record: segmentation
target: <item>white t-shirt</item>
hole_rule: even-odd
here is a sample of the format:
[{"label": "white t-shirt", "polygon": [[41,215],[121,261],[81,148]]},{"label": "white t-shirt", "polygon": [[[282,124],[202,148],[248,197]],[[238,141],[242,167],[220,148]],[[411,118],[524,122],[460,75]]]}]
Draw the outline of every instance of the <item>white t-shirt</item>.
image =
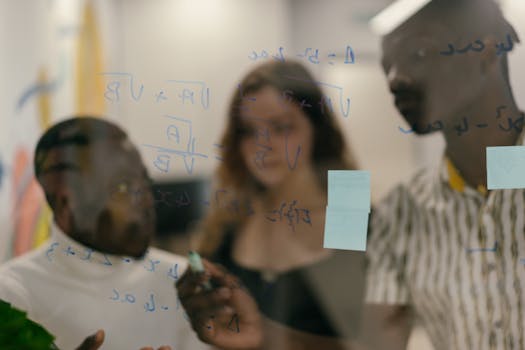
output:
[{"label": "white t-shirt", "polygon": [[66,236],[57,226],[53,225],[51,238],[42,247],[0,266],[0,298],[27,312],[29,317],[42,325],[56,337],[56,345],[65,350],[75,349],[85,338],[99,329],[104,329],[106,336],[102,349],[113,350],[134,350],[146,346],[170,345],[173,350],[208,349],[207,345],[200,342],[191,327],[176,294],[174,283],[187,267],[187,259],[151,247],[144,259],[140,260],[96,252]]}]

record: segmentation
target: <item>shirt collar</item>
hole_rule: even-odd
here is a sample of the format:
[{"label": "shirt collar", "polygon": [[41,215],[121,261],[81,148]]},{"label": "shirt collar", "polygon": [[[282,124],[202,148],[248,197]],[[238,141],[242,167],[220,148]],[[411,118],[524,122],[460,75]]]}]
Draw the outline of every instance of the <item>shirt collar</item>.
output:
[{"label": "shirt collar", "polygon": [[[441,174],[442,174],[442,179],[454,190],[461,193],[473,191],[478,194],[485,196],[489,193],[485,185],[478,185],[475,190],[468,185],[459,172],[456,167],[453,163],[449,158],[445,156],[443,162]],[[525,129],[523,129],[517,140],[516,145],[525,145]]]},{"label": "shirt collar", "polygon": [[[453,163],[449,158],[445,156],[444,159],[444,165],[446,168],[446,180],[451,188],[456,191],[461,193],[465,192],[467,185],[466,181],[463,178]],[[486,186],[481,184],[477,186],[476,191],[480,194],[484,196],[488,193]]]}]

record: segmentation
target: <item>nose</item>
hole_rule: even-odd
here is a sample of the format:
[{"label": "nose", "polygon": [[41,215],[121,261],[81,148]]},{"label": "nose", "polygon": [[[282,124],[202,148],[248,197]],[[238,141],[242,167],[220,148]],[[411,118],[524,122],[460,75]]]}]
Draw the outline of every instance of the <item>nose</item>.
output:
[{"label": "nose", "polygon": [[400,69],[400,66],[392,65],[387,72],[386,77],[387,75],[387,80],[389,85],[390,91],[395,94],[396,93],[410,88],[414,84],[413,80],[409,74],[407,74],[407,69]]}]

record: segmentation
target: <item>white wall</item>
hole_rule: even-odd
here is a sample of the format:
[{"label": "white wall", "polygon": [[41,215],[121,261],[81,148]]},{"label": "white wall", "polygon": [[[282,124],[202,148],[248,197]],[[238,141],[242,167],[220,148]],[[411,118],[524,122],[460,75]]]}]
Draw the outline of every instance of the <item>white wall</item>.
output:
[{"label": "white wall", "polygon": [[[140,84],[144,85],[143,96],[137,101],[131,98],[128,90],[123,90],[120,103],[112,103],[111,118],[124,123],[137,143],[181,149],[190,136],[182,123],[177,124],[181,129],[181,140],[179,145],[166,139],[166,128],[170,122],[164,115],[173,115],[191,121],[196,144],[195,151],[208,155],[208,159],[196,158],[192,176],[209,176],[217,165],[215,144],[224,126],[226,107],[238,81],[255,63],[248,58],[253,50],[270,50],[288,46],[288,10],[286,1],[226,0],[219,1],[203,0],[156,0],[152,1],[122,0],[119,4],[121,42],[120,63],[107,68],[113,72],[125,72],[133,74],[137,97]],[[142,146],[143,157],[155,178],[178,178],[190,176],[181,156],[173,156],[167,172],[159,171],[153,164],[156,158],[156,151]],[[204,109],[196,95],[195,105],[185,103],[177,96],[184,88],[197,86],[167,83],[167,80],[203,81],[210,90],[209,109]],[[155,97],[162,89],[167,99],[157,103]],[[125,89],[130,87],[125,77],[121,81]],[[196,87],[194,92],[199,95],[201,87]],[[108,84],[114,78],[108,77]]]},{"label": "white wall", "polygon": [[28,88],[34,85],[40,65],[45,62],[48,52],[48,40],[47,36],[49,24],[47,1],[9,1],[5,0],[0,2],[0,44],[3,52],[0,61],[0,73],[2,77],[0,84],[0,157],[7,171],[0,187],[0,242],[0,262],[6,259],[10,253],[11,234],[13,227],[13,215],[17,215],[13,209],[13,202],[15,190],[12,186],[13,178],[11,174],[16,151],[24,149],[31,155],[34,142],[38,136],[38,122],[35,117],[35,104],[30,100],[18,109],[17,104],[21,97]]},{"label": "white wall", "polygon": [[509,57],[509,62],[511,78],[511,82],[518,105],[521,109],[525,108],[525,65],[523,64],[525,61],[525,24],[522,19],[525,18],[525,2],[518,0],[506,0],[501,4],[506,17],[513,26],[521,40],[521,44],[515,46]]}]

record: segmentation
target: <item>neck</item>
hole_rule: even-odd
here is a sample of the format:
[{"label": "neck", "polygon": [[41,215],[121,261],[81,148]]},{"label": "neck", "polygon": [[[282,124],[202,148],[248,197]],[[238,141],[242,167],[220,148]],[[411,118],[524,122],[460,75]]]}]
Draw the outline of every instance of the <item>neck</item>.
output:
[{"label": "neck", "polygon": [[292,174],[283,183],[269,190],[261,200],[261,204],[268,209],[272,209],[279,208],[283,202],[289,204],[297,200],[297,205],[308,209],[313,210],[319,207],[325,207],[327,203],[327,199],[326,192],[321,187],[313,169],[307,168],[291,170],[296,174]]},{"label": "neck", "polygon": [[455,123],[444,130],[444,136],[447,144],[445,153],[458,170],[465,181],[472,186],[486,185],[486,146],[504,146],[515,145],[523,126],[523,121],[519,122],[521,113],[516,105],[511,93],[505,88],[501,89],[492,89],[479,97],[474,104],[461,113],[460,117],[456,118]]}]

